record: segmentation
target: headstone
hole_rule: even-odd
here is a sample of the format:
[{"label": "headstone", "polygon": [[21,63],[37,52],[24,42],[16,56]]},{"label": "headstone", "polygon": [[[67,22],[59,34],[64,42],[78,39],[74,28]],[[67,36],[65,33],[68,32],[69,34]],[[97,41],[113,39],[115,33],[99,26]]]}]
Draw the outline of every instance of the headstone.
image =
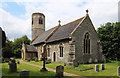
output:
[{"label": "headstone", "polygon": [[22,71],[20,71],[20,78],[29,78],[29,72],[31,71],[24,70]]},{"label": "headstone", "polygon": [[63,77],[64,69],[64,67],[60,65],[56,67],[56,76],[59,77]]},{"label": "headstone", "polygon": [[95,65],[95,71],[98,72],[99,72],[99,65]]},{"label": "headstone", "polygon": [[78,63],[76,60],[73,60],[73,65],[74,67],[78,67],[79,64]]},{"label": "headstone", "polygon": [[92,63],[92,58],[90,58],[89,61],[89,63]]},{"label": "headstone", "polygon": [[101,64],[101,70],[105,70],[104,64]]},{"label": "headstone", "polygon": [[120,76],[120,66],[118,66],[118,76]]},{"label": "headstone", "polygon": [[97,61],[99,60],[95,59],[95,63],[99,62]]},{"label": "headstone", "polygon": [[9,72],[17,72],[17,65],[15,60],[11,60],[9,63]]}]

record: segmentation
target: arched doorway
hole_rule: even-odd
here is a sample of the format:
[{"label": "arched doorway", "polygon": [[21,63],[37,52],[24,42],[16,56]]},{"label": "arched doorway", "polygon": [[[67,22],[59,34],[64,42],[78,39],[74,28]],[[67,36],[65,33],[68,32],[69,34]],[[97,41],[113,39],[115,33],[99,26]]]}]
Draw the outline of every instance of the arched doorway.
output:
[{"label": "arched doorway", "polygon": [[54,51],[53,56],[53,60],[55,63],[56,59],[56,55]]}]

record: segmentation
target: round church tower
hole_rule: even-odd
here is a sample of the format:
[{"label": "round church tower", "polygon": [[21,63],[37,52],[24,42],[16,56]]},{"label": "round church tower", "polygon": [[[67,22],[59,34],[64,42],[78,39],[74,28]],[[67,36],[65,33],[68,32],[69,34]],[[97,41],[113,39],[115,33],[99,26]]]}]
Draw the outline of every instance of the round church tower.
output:
[{"label": "round church tower", "polygon": [[44,32],[45,32],[45,15],[41,13],[33,13],[32,16],[32,40],[36,38],[38,36]]}]

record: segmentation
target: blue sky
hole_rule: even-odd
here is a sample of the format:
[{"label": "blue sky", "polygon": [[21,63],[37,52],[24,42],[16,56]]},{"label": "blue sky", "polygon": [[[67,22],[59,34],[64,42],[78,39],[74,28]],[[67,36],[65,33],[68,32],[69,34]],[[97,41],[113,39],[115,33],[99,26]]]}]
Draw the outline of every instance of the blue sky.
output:
[{"label": "blue sky", "polygon": [[95,27],[96,30],[99,26],[100,28],[100,24],[104,24],[107,22],[117,22],[118,16],[118,5],[117,5],[119,0],[83,0],[43,0],[29,0],[29,2],[25,0],[2,0],[1,4],[0,5],[0,18],[1,16],[0,23],[0,27],[6,32],[8,39],[13,40],[16,38],[22,37],[23,35],[27,35],[31,40],[31,17],[32,13],[37,12],[39,12],[44,13],[45,17],[46,25],[46,30],[47,30],[57,25],[58,25],[58,20],[61,20],[61,23],[62,25],[85,16],[86,12],[85,11],[87,8],[89,11],[89,15]]},{"label": "blue sky", "polygon": [[24,15],[26,13],[25,6],[21,4],[17,4],[16,2],[3,2],[2,5],[3,3],[2,8],[3,9],[8,12],[12,15],[17,17],[19,18],[23,17],[20,15]]}]

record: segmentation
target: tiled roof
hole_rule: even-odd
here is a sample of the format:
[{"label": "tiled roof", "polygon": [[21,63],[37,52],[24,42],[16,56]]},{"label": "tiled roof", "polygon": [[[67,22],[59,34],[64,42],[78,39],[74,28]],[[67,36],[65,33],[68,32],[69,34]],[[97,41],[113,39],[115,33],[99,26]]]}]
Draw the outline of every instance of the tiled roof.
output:
[{"label": "tiled roof", "polygon": [[[70,33],[72,33],[72,31],[77,27],[78,24],[83,20],[84,17],[81,18],[61,26],[51,35],[52,32],[58,27],[57,25],[56,27],[49,29],[48,31],[46,31],[39,36],[34,41],[32,41],[32,43],[30,44],[34,45],[40,43],[44,42],[47,39],[47,41],[46,41],[48,43],[48,42],[58,41],[58,40],[66,39],[69,38]],[[50,38],[49,35],[51,35]],[[48,37],[49,37],[49,38]],[[48,38],[48,39],[47,39]]]},{"label": "tiled roof", "polygon": [[53,28],[43,33],[39,36],[33,41],[32,41],[31,45],[32,43],[32,45],[44,42],[48,37],[56,28],[56,27]]},{"label": "tiled roof", "polygon": [[37,52],[36,48],[32,45],[29,45],[25,44],[26,52]]}]

